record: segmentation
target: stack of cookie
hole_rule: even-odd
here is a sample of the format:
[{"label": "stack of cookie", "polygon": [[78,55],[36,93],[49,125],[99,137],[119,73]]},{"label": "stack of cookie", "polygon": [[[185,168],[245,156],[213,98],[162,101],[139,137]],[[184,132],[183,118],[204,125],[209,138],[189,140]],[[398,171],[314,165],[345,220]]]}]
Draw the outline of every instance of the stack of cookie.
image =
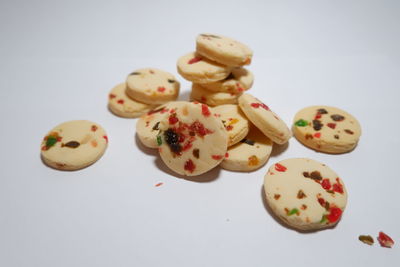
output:
[{"label": "stack of cookie", "polygon": [[250,64],[253,52],[245,45],[233,39],[219,35],[209,34],[200,34],[196,40],[196,51],[185,55],[178,59],[177,66],[178,72],[187,80],[192,82],[191,100],[193,100],[204,103],[210,106],[216,106],[226,104],[237,104],[239,96],[245,91],[251,88],[254,79],[252,73],[242,66]]},{"label": "stack of cookie", "polygon": [[180,84],[172,74],[155,68],[142,68],[144,69],[139,69],[129,74],[125,83],[122,83],[114,87],[109,94],[108,106],[111,111],[118,116],[128,118],[134,118],[139,117],[162,104],[176,100],[179,94]]}]

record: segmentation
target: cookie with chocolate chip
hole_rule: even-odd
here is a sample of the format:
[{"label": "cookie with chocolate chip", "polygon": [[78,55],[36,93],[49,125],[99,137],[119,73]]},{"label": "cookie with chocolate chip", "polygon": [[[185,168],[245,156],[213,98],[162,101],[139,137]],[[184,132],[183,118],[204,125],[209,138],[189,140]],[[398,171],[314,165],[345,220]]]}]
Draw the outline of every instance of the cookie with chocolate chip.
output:
[{"label": "cookie with chocolate chip", "polygon": [[292,128],[295,138],[306,146],[318,151],[323,152],[336,154],[348,152],[355,148],[361,135],[361,126],[355,117],[345,111],[335,107],[325,106],[311,106],[302,109],[295,115]]}]

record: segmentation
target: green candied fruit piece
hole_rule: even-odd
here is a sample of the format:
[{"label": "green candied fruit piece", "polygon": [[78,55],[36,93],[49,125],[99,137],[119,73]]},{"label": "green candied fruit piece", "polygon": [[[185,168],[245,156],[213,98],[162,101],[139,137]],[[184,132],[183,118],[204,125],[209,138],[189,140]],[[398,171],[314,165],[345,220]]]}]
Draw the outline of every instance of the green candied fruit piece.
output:
[{"label": "green candied fruit piece", "polygon": [[322,215],[322,217],[320,221],[320,223],[324,223],[328,220],[327,219],[326,215]]},{"label": "green candied fruit piece", "polygon": [[160,135],[158,136],[157,137],[157,145],[160,146],[162,145],[162,139]]},{"label": "green candied fruit piece", "polygon": [[304,127],[308,125],[308,121],[307,121],[303,119],[299,119],[299,120],[295,122],[295,125],[299,127]]},{"label": "green candied fruit piece", "polygon": [[299,212],[297,208],[293,208],[293,209],[289,211],[288,216],[290,216]]},{"label": "green candied fruit piece", "polygon": [[57,142],[57,138],[53,136],[48,136],[48,137],[46,141],[46,147],[48,148],[54,146]]}]

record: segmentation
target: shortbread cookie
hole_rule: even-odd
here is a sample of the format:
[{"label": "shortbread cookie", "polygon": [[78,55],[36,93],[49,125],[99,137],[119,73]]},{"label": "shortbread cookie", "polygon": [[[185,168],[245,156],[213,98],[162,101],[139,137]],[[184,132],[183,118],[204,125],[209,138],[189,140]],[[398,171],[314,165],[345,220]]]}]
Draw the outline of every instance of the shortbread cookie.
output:
[{"label": "shortbread cookie", "polygon": [[238,100],[240,107],[250,121],[258,128],[268,137],[274,142],[278,144],[283,144],[287,142],[291,136],[291,132],[285,123],[266,105],[256,98],[249,94],[243,94]]},{"label": "shortbread cookie", "polygon": [[224,126],[220,120],[214,116],[208,106],[200,103],[191,103],[189,102],[184,105],[177,108],[160,122],[159,126],[160,132],[157,138],[161,158],[168,167],[175,172],[182,175],[192,176],[201,174],[210,170],[219,164],[223,159],[227,150],[228,137]]},{"label": "shortbread cookie", "polygon": [[134,99],[147,104],[162,104],[171,101],[176,100],[179,94],[180,84],[173,75],[167,72],[158,69],[152,68],[143,68],[135,71],[129,74],[126,81],[127,85],[127,91],[128,96]]},{"label": "shortbread cookie", "polygon": [[198,84],[193,83],[192,86],[191,94],[190,96],[191,100],[195,100],[206,104],[210,106],[215,106],[227,104],[237,104],[238,102],[238,98],[241,94],[228,93],[222,92],[216,92],[210,91],[206,89],[199,84]]},{"label": "shortbread cookie", "polygon": [[223,80],[212,83],[202,84],[203,87],[210,91],[219,92],[223,92],[236,94],[240,94],[247,90],[251,88],[253,84],[254,78],[253,74],[248,70],[244,68],[236,68],[232,70],[230,75]]},{"label": "shortbread cookie", "polygon": [[342,181],[336,173],[326,165],[310,159],[300,158],[294,158],[281,161],[271,166],[265,176],[264,187],[267,202],[273,212],[283,221],[294,228],[301,230],[315,230],[329,227],[335,224],[339,221],[347,203],[347,193],[344,185]]},{"label": "shortbread cookie", "polygon": [[139,117],[157,106],[154,105],[146,104],[134,100],[127,96],[126,91],[126,83],[121,83],[114,87],[109,94],[108,106],[111,111],[116,115],[121,117],[130,118],[134,118]]},{"label": "shortbread cookie", "polygon": [[195,83],[209,83],[214,82],[225,79],[231,72],[233,68],[226,66],[220,64],[212,61],[199,55],[194,52],[192,52],[179,58],[177,64],[177,69],[179,73],[187,80],[191,81]]},{"label": "shortbread cookie", "polygon": [[253,53],[252,50],[245,45],[233,39],[221,35],[205,34],[199,34],[196,40],[196,51],[200,54],[212,60],[228,66],[241,66],[250,64]]},{"label": "shortbread cookie", "polygon": [[108,138],[105,131],[99,124],[85,120],[76,120],[62,123],[51,130],[44,138],[41,145],[41,153],[43,161],[48,165],[54,168],[62,170],[75,170],[83,168],[90,165],[98,160],[103,154],[107,148]]},{"label": "shortbread cookie", "polygon": [[293,127],[294,136],[304,145],[318,151],[329,153],[344,153],[353,150],[357,144],[361,134],[361,127],[356,118],[344,111],[335,107],[323,106],[311,106],[301,110],[295,115]]},{"label": "shortbread cookie", "polygon": [[157,148],[158,146],[156,139],[159,132],[159,124],[163,117],[168,116],[171,111],[172,113],[174,109],[180,107],[188,102],[182,101],[173,101],[156,108],[156,109],[150,111],[139,118],[136,124],[136,132],[140,141],[147,147],[152,148]]},{"label": "shortbread cookie", "polygon": [[227,104],[229,105],[221,105],[213,108],[212,110],[214,114],[217,118],[221,119],[223,123],[228,134],[228,147],[233,145],[239,142],[246,137],[249,131],[249,123],[247,119],[243,113],[237,105]]},{"label": "shortbread cookie", "polygon": [[225,169],[233,171],[252,171],[257,169],[263,166],[268,160],[272,150],[273,144],[271,140],[262,133],[254,126],[250,130],[249,134],[237,144],[228,148],[228,151],[226,155],[224,160],[221,162],[220,166]]}]

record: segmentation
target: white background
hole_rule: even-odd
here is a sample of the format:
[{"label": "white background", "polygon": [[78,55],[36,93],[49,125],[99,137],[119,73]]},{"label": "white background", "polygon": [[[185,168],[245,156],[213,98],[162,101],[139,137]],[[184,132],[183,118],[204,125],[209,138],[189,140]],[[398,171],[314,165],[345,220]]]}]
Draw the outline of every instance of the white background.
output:
[{"label": "white background", "polygon": [[[392,1],[144,1],[4,1],[0,1],[0,119],[1,125],[0,176],[0,266],[54,267],[89,266],[377,266],[400,266],[399,158],[400,70],[400,1]],[[154,152],[140,147],[135,139],[135,119],[120,119],[107,111],[107,96],[110,89],[137,68],[156,67],[175,73],[182,85],[181,99],[188,99],[190,84],[176,73],[176,60],[184,54],[194,50],[196,36],[203,31],[230,36],[245,43],[254,50],[253,64],[248,68],[255,74],[255,85],[249,92],[261,99],[290,124],[295,113],[304,106],[320,104],[337,106],[353,114],[361,123],[363,131],[358,147],[352,152],[344,155],[329,155],[312,151],[291,138],[288,148],[280,153],[275,151],[266,166],[255,172],[237,173],[216,169],[205,175],[191,179],[177,178],[169,172]],[[342,177],[349,193],[348,206],[341,221],[336,228],[308,234],[299,233],[280,224],[265,209],[261,193],[264,173],[273,162],[292,157],[309,157],[326,163]],[[72,119],[88,119],[100,123],[108,132],[110,143],[105,155],[95,164],[81,171],[63,172],[48,168],[40,161],[40,143],[44,135],[57,124]],[[380,230],[389,234],[397,243],[393,249],[382,248],[377,244],[370,247],[358,241],[359,234],[370,234],[375,238]],[[159,187],[153,186],[160,182],[165,183]]]}]

